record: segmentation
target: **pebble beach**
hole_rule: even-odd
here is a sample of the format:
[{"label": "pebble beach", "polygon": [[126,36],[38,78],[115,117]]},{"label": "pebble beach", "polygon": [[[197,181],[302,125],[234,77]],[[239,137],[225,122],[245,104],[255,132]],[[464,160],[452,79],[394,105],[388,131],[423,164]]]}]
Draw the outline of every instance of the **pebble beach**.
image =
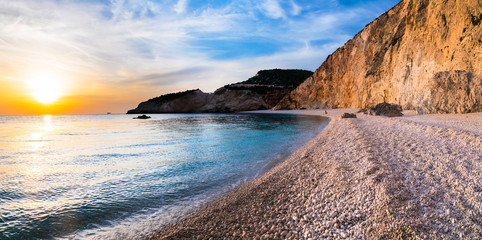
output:
[{"label": "pebble beach", "polygon": [[[256,111],[262,113],[284,113],[329,116],[330,124],[317,137],[298,150],[290,157],[258,178],[245,184],[201,208],[185,218],[162,229],[147,239],[482,239],[482,113],[434,115],[417,115],[412,111],[405,111],[403,117],[390,118],[356,113],[358,109],[322,110],[264,111]],[[339,119],[344,112],[358,114],[356,119]]]}]

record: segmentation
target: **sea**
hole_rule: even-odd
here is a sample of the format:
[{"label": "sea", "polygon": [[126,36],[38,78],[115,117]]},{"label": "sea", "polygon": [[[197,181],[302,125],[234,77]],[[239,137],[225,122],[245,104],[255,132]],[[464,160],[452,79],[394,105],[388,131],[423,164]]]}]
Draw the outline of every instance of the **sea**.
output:
[{"label": "sea", "polygon": [[262,174],[285,159],[297,149],[316,136],[327,124],[326,118],[315,116],[276,114],[152,114],[150,119],[133,119],[133,115],[112,114],[108,115],[48,115],[26,116],[0,116],[0,239],[138,239],[148,236],[163,226],[179,219],[225,193]]}]

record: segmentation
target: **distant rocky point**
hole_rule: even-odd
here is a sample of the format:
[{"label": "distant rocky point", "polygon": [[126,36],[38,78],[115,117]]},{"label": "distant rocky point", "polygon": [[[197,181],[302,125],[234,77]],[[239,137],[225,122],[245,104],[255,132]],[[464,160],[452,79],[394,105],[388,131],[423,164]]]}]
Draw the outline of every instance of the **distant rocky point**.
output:
[{"label": "distant rocky point", "polygon": [[253,110],[262,110],[272,108],[292,90],[299,86],[304,80],[313,74],[313,72],[304,70],[291,70],[273,69],[259,71],[255,76],[245,81],[233,84],[227,85],[218,89],[213,93],[205,93],[198,89],[168,94],[153,98],[139,104],[137,108],[128,111],[127,114],[152,113],[199,113],[222,112],[233,112]]}]

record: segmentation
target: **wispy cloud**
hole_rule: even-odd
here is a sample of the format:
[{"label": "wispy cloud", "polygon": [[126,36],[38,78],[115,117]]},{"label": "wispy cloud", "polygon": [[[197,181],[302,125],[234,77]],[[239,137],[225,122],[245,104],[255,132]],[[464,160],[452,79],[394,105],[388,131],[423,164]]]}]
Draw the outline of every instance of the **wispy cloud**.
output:
[{"label": "wispy cloud", "polygon": [[261,3],[261,8],[268,17],[276,19],[279,18],[284,18],[286,17],[283,8],[282,8],[277,0],[264,0],[262,4]]},{"label": "wispy cloud", "polygon": [[180,13],[184,13],[186,10],[188,2],[187,0],[178,0],[178,1],[174,8],[175,12]]},{"label": "wispy cloud", "polygon": [[302,8],[293,0],[290,1],[292,9],[291,11],[291,15],[296,16],[300,14],[302,10]]},{"label": "wispy cloud", "polygon": [[[260,3],[252,0],[210,1],[206,3],[183,0],[162,0],[158,1],[142,0],[80,1],[69,1],[47,0],[43,1],[25,0],[14,1],[0,0],[0,72],[10,72],[12,79],[21,77],[23,71],[36,68],[49,69],[76,76],[69,80],[75,82],[76,86],[101,86],[117,91],[129,92],[129,88],[142,89],[140,99],[171,91],[177,91],[189,88],[200,88],[209,92],[230,82],[241,81],[251,76],[261,69],[272,68],[291,68],[316,69],[329,54],[360,30],[363,26],[394,5],[397,1],[369,1],[379,8],[367,4],[345,5],[323,1],[285,0],[266,0]],[[92,95],[109,94],[91,91]]]}]

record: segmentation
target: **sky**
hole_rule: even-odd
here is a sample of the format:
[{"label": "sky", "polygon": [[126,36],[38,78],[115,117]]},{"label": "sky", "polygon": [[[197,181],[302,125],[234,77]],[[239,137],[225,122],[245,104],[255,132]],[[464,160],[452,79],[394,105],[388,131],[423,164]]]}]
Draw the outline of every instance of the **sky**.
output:
[{"label": "sky", "polygon": [[260,70],[278,68],[316,70],[331,53],[360,31],[367,24],[397,4],[399,0],[237,0],[69,0],[0,0],[0,115],[43,114],[59,114],[124,113],[129,109],[135,108],[139,102],[167,93],[199,88],[206,92],[211,92],[224,85],[246,80]]}]

